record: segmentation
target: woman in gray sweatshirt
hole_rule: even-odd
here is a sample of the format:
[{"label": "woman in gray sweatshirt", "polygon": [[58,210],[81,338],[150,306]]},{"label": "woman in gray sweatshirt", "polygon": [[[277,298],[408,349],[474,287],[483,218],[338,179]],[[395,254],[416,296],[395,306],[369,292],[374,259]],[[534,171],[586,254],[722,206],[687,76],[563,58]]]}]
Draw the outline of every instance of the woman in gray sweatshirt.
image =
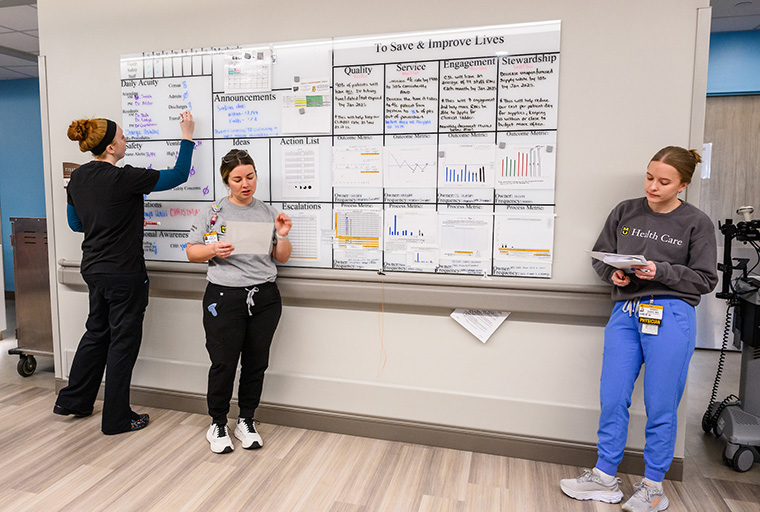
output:
[{"label": "woman in gray sweatshirt", "polygon": [[623,510],[636,512],[666,510],[669,502],[662,489],[662,481],[672,461],[677,431],[677,410],[686,382],[689,363],[695,347],[696,335],[695,307],[703,294],[711,292],[718,281],[715,227],[709,217],[695,207],[676,197],[689,184],[700,157],[696,151],[670,146],[656,153],[647,166],[644,197],[623,201],[611,212],[594,247],[595,251],[646,256],[647,264],[634,266],[629,274],[595,259],[593,267],[602,279],[613,284],[612,298],[616,303],[606,328],[600,390],[601,410],[598,434],[598,459],[595,467],[576,478],[561,480],[563,493],[576,499],[618,503],[623,496],[615,476],[625,448],[632,392],[643,363],[646,367],[644,382],[644,397],[647,413],[644,479],[636,487],[635,494],[623,505]]}]

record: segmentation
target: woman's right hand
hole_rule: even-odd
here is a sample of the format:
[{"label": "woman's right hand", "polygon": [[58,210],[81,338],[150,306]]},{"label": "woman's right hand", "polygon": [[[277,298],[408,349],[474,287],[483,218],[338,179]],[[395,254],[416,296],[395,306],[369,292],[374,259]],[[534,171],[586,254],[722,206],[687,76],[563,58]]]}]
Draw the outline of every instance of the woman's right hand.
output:
[{"label": "woman's right hand", "polygon": [[614,271],[611,278],[613,284],[619,287],[624,287],[631,283],[630,277],[629,277],[621,270],[619,269]]},{"label": "woman's right hand", "polygon": [[186,111],[181,114],[180,126],[182,133],[182,138],[184,139],[191,140],[194,132],[195,122],[191,112],[190,111]]},{"label": "woman's right hand", "polygon": [[213,244],[214,252],[214,257],[227,258],[234,250],[234,245],[228,242],[224,241],[218,241]]}]

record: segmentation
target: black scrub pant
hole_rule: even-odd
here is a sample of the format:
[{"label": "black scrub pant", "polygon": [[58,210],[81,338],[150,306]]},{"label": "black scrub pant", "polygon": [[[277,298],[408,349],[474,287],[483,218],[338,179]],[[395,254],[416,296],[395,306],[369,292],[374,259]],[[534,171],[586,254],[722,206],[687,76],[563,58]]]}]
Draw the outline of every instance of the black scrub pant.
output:
[{"label": "black scrub pant", "polygon": [[86,324],[86,331],[81,340],[75,355],[69,375],[69,384],[59,392],[57,404],[72,412],[86,415],[91,412],[105,371],[106,371],[105,392],[102,414],[102,430],[104,434],[117,434],[130,430],[131,420],[138,417],[129,406],[131,377],[141,343],[144,314],[148,303],[149,281],[145,272],[122,274],[100,274],[82,275],[89,288],[89,314]]},{"label": "black scrub pant", "polygon": [[238,362],[241,366],[238,394],[238,401],[241,417],[252,418],[260,401],[265,371],[268,366],[270,346],[281,315],[282,308],[280,294],[276,284],[272,282],[242,288],[221,286],[209,282],[203,300],[203,321],[206,337],[206,346],[211,362],[208,377],[207,399],[209,414],[215,422],[226,425]]}]

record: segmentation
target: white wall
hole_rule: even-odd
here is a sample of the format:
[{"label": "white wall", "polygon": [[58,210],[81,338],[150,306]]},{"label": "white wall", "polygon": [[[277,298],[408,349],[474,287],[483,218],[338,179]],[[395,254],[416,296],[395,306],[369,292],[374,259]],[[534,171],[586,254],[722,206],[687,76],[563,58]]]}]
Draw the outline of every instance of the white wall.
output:
[{"label": "white wall", "polygon": [[[582,250],[591,246],[609,210],[620,200],[642,194],[643,172],[651,155],[665,144],[689,145],[695,134],[691,127],[698,8],[708,6],[708,0],[637,1],[486,0],[423,2],[392,0],[373,4],[335,0],[320,3],[321,18],[294,15],[291,4],[234,0],[222,2],[191,1],[67,2],[39,0],[40,51],[46,57],[49,115],[55,259],[79,260],[81,236],[67,230],[61,170],[62,161],[85,162],[86,158],[65,136],[66,127],[75,118],[98,115],[120,120],[119,55],[143,51],[283,41],[562,19],[562,32],[556,196],[557,212],[553,284],[586,285],[599,284]],[[596,442],[598,391],[603,336],[602,327],[508,320],[485,346],[445,316],[316,308],[286,307],[275,341],[263,399],[268,402],[585,442]],[[204,393],[207,356],[204,350],[200,300],[152,298],[147,314],[143,346],[133,381],[136,385]],[[58,286],[59,325],[57,377],[65,377],[85,322],[88,296],[80,290]],[[629,447],[643,448],[643,404],[637,387]],[[387,352],[387,363],[381,367],[382,344]],[[676,455],[683,455],[683,434]]]}]

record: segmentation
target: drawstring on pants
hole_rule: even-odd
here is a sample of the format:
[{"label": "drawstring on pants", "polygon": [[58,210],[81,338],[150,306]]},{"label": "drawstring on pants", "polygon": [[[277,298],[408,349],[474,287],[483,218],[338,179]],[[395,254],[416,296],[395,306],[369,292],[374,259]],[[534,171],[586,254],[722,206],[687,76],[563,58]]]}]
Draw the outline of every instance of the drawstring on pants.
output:
[{"label": "drawstring on pants", "polygon": [[251,307],[256,305],[255,304],[253,298],[255,293],[259,292],[259,291],[258,287],[254,287],[250,289],[246,289],[247,292],[248,290],[248,296],[247,294],[246,302],[248,309],[248,315],[252,317]]},{"label": "drawstring on pants", "polygon": [[622,306],[622,310],[624,313],[628,313],[629,318],[638,313],[638,310],[641,300],[640,298],[633,298],[625,301],[624,305]]}]

